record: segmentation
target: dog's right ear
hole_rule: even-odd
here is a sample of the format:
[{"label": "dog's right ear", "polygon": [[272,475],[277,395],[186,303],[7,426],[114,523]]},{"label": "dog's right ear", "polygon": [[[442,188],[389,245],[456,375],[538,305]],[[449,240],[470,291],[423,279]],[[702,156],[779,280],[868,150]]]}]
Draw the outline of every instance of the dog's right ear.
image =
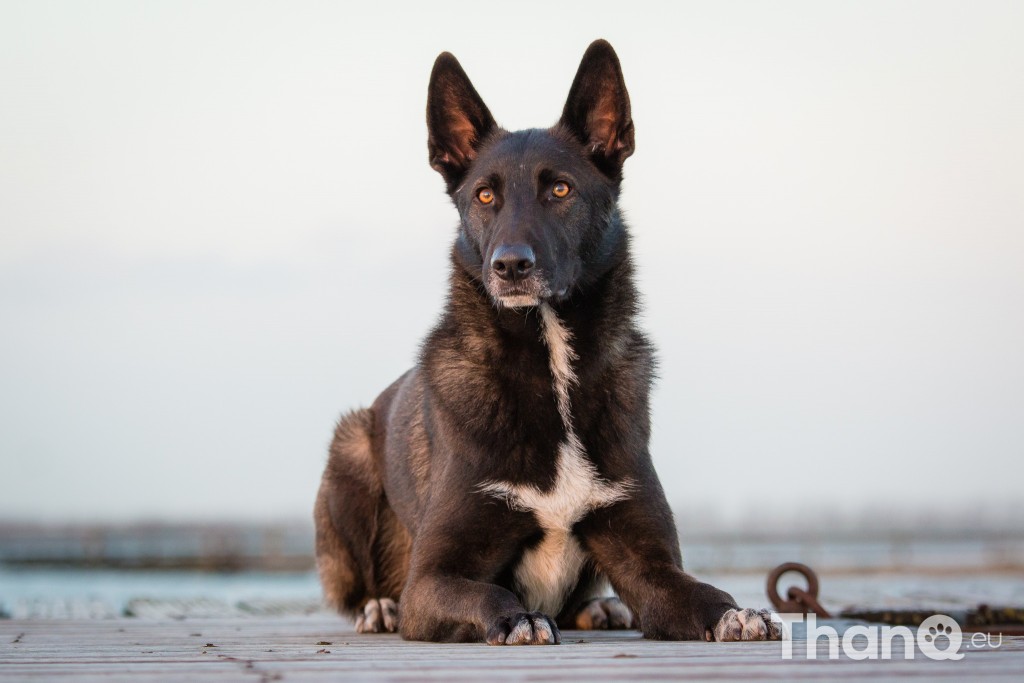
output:
[{"label": "dog's right ear", "polygon": [[427,109],[428,143],[430,165],[444,176],[450,194],[458,186],[470,164],[475,158],[479,145],[496,126],[494,119],[457,60],[452,54],[445,52],[438,56],[434,64],[429,83]]}]

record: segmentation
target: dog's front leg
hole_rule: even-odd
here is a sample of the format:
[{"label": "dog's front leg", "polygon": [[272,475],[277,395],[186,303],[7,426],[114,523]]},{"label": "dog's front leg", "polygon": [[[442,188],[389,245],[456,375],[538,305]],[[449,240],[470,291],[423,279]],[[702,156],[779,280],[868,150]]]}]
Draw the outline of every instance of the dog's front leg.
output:
[{"label": "dog's front leg", "polygon": [[503,504],[488,504],[470,512],[463,508],[455,512],[449,511],[424,521],[413,545],[409,576],[402,593],[400,631],[405,639],[452,642],[481,641],[494,645],[555,644],[560,643],[560,635],[554,620],[549,615],[527,611],[515,593],[493,582],[519,557],[523,543],[529,535],[528,514],[508,510]]},{"label": "dog's front leg", "polygon": [[642,632],[647,638],[676,640],[762,640],[780,638],[779,630],[766,611],[741,610],[730,595],[683,572],[676,531],[670,510],[661,493],[656,482],[643,499],[634,497],[593,513],[578,526],[587,548],[600,570],[606,574],[620,597],[633,611]]},{"label": "dog's front leg", "polygon": [[403,594],[401,632],[405,639],[440,641],[482,641],[493,645],[559,644],[560,635],[553,619],[544,614],[527,612],[513,592],[494,584],[451,575],[430,574],[422,576],[412,576]]}]

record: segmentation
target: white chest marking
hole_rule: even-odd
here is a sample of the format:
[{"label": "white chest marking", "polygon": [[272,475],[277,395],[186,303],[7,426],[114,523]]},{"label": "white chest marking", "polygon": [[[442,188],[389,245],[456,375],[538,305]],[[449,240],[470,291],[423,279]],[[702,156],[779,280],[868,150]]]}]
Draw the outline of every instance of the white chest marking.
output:
[{"label": "white chest marking", "polygon": [[591,461],[586,457],[581,443],[573,428],[569,390],[577,380],[571,364],[577,357],[571,346],[571,333],[564,327],[554,311],[545,303],[540,306],[543,338],[549,349],[549,363],[558,410],[566,432],[566,439],[558,446],[555,485],[545,492],[532,485],[517,485],[504,482],[486,482],[480,490],[505,499],[511,508],[533,512],[545,534],[539,544],[525,553],[515,571],[515,578],[523,594],[526,609],[556,616],[577,580],[586,557],[585,553],[571,532],[573,525],[594,509],[611,505],[627,497],[634,483],[629,480],[613,483],[602,478]]}]

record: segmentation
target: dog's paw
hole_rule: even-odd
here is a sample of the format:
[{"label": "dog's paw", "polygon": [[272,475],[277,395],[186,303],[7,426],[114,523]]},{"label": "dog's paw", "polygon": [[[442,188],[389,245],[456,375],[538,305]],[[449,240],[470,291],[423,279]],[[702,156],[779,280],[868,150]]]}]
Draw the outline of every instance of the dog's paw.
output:
[{"label": "dog's paw", "polygon": [[633,627],[633,616],[629,608],[616,597],[597,598],[586,603],[581,607],[575,618],[575,625],[577,629],[588,630],[617,629],[628,629]]},{"label": "dog's paw", "polygon": [[779,625],[771,620],[770,612],[766,610],[748,609],[731,609],[725,612],[719,620],[714,629],[707,629],[705,638],[709,641],[778,640],[782,637]]},{"label": "dog's paw", "polygon": [[396,603],[388,598],[370,599],[365,605],[362,612],[356,620],[356,632],[361,633],[392,633],[398,630],[398,608]]},{"label": "dog's paw", "polygon": [[521,613],[508,617],[501,618],[487,631],[486,642],[491,645],[529,645],[560,644],[560,634],[553,620],[545,615],[538,612],[532,613]]}]

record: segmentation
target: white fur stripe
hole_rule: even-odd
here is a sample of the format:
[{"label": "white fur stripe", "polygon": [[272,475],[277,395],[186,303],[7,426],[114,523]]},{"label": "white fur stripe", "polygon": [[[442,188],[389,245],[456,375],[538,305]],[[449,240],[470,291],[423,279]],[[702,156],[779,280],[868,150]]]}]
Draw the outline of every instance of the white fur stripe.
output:
[{"label": "white fur stripe", "polygon": [[602,478],[593,463],[587,458],[573,425],[570,396],[570,390],[578,381],[571,363],[579,358],[571,346],[572,335],[548,303],[539,306],[542,329],[542,338],[549,350],[549,364],[558,411],[566,432],[565,440],[558,445],[556,478],[552,488],[546,492],[532,485],[518,485],[505,482],[486,482],[479,487],[481,491],[505,499],[512,509],[532,512],[545,533],[540,543],[526,553],[514,571],[527,609],[553,614],[560,612],[568,593],[576,583],[585,559],[585,553],[571,530],[573,525],[594,509],[607,506],[626,498],[634,487],[631,480],[613,483]]},{"label": "white fur stripe", "polygon": [[576,439],[572,421],[569,393],[570,387],[576,384],[578,380],[572,366],[572,361],[579,359],[571,345],[572,337],[570,330],[563,325],[556,312],[545,301],[539,308],[542,327],[542,338],[549,349],[549,365],[553,380],[553,387],[560,415],[570,440]]}]

